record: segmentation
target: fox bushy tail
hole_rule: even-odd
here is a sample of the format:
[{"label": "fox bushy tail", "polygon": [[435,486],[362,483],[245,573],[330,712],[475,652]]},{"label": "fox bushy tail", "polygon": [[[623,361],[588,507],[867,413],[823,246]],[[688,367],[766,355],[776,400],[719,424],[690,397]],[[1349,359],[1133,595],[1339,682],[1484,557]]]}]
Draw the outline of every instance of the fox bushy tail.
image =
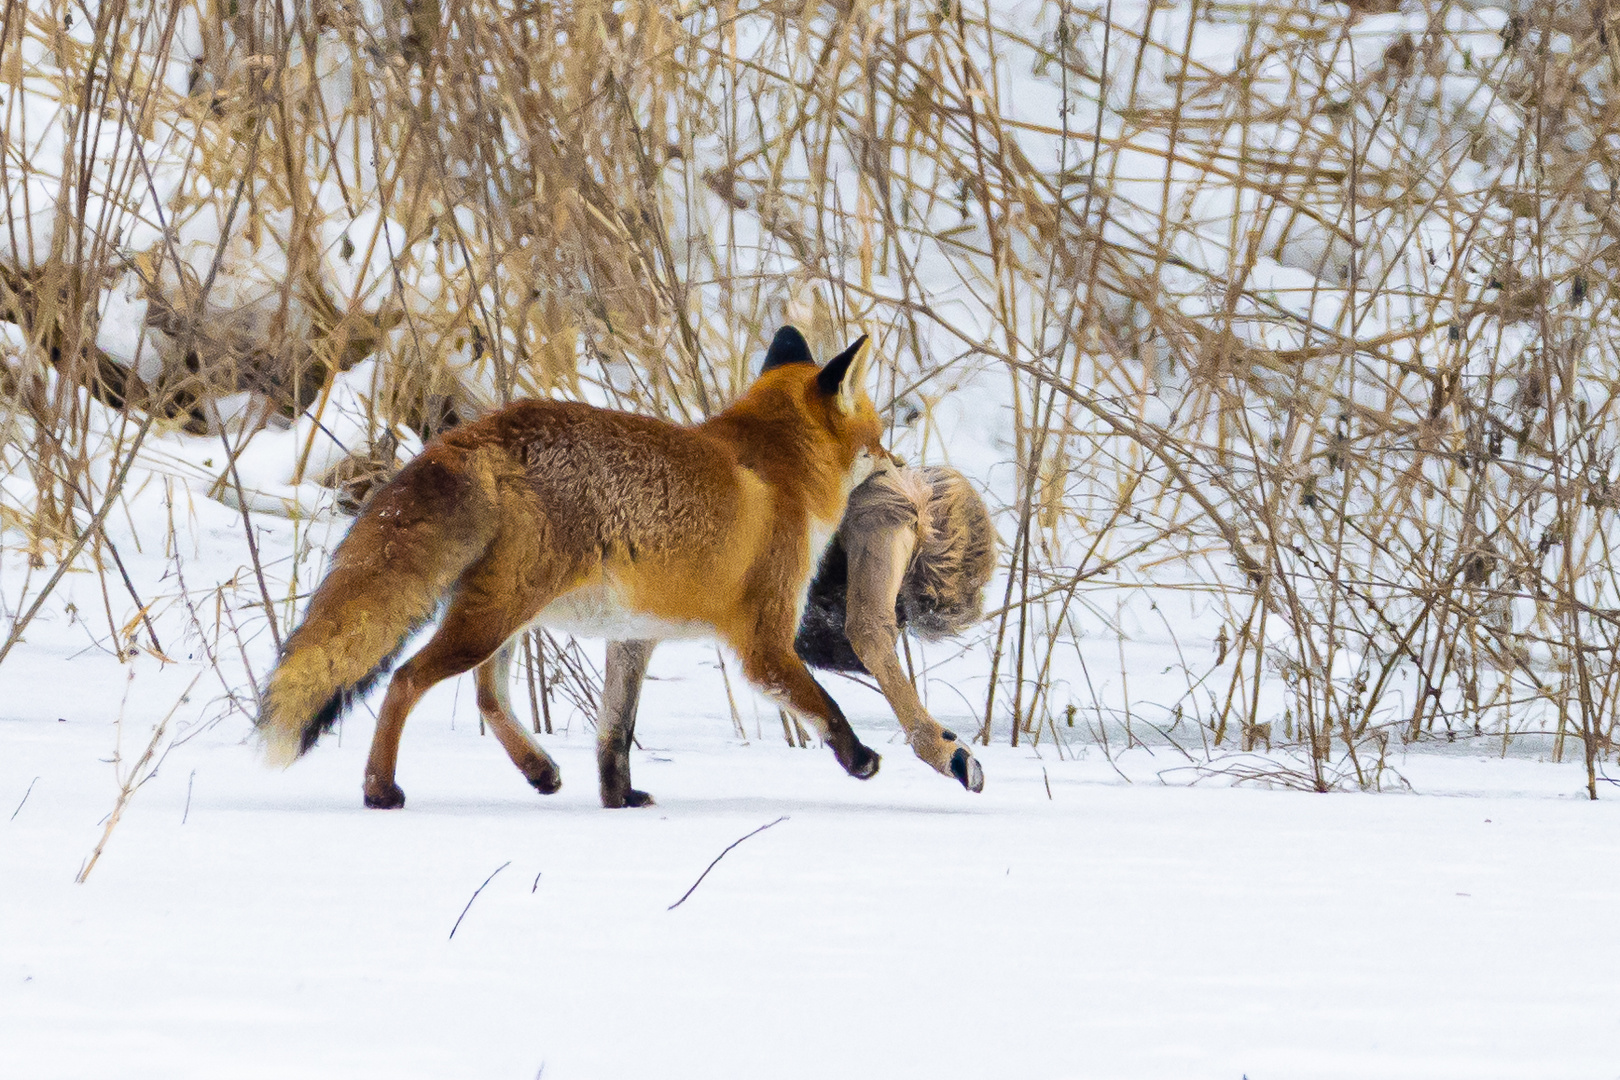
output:
[{"label": "fox bushy tail", "polygon": [[488,549],[498,527],[494,473],[475,453],[439,445],[411,462],[373,497],[333,555],[332,565],[310,601],[301,624],[286,640],[265,688],[257,721],[269,763],[286,767],[312,747],[358,697],[363,696],[388,670],[410,635],[429,622],[462,573]]}]

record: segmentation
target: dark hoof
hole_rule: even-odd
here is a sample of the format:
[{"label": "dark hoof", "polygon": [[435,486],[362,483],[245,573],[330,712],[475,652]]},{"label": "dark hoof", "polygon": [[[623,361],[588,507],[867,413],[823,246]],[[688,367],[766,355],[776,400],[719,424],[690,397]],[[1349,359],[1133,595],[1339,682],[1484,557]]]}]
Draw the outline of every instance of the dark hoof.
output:
[{"label": "dark hoof", "polygon": [[560,774],[556,769],[551,769],[537,776],[526,776],[527,781],[535,790],[544,795],[554,794],[561,788],[562,784]]},{"label": "dark hoof", "polygon": [[982,791],[984,782],[983,770],[977,760],[970,755],[964,747],[959,747],[952,756],[950,763],[950,770],[967,791],[977,793]]},{"label": "dark hoof", "polygon": [[602,796],[602,803],[604,807],[610,809],[643,807],[655,805],[655,800],[648,792],[632,789],[628,789],[625,793],[603,791]]},{"label": "dark hoof", "polygon": [[864,745],[858,743],[850,760],[846,762],[841,762],[849,775],[862,780],[869,779],[878,772],[881,759],[879,755]]},{"label": "dark hoof", "polygon": [[363,789],[364,805],[373,809],[398,809],[405,805],[405,794],[397,784],[391,782],[386,787],[368,783]]}]

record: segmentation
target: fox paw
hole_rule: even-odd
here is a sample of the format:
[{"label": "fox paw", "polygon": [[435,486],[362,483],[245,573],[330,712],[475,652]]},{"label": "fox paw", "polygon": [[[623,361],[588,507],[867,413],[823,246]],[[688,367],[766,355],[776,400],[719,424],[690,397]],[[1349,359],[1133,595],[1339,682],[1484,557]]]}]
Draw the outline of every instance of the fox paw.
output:
[{"label": "fox paw", "polygon": [[385,785],[368,780],[363,787],[364,806],[374,809],[401,809],[405,803],[405,793],[396,783],[390,782]]},{"label": "fox paw", "polygon": [[849,760],[840,762],[848,774],[858,779],[868,780],[878,772],[881,760],[880,755],[862,744],[857,744]]},{"label": "fox paw", "polygon": [[554,766],[531,775],[524,775],[527,782],[538,792],[545,795],[553,794],[560,790],[562,783],[559,771]]},{"label": "fox paw", "polygon": [[655,805],[655,800],[649,793],[635,789],[628,789],[622,794],[615,792],[602,792],[602,799],[603,806],[608,809],[645,807]]}]

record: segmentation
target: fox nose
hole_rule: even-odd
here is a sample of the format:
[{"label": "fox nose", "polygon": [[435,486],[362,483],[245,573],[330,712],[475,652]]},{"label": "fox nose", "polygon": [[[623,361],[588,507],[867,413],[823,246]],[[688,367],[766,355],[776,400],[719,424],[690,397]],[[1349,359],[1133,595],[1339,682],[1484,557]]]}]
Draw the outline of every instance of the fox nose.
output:
[{"label": "fox nose", "polygon": [[883,468],[887,466],[891,466],[896,469],[902,469],[906,467],[903,459],[879,445],[872,448],[869,451],[874,459],[875,468]]}]

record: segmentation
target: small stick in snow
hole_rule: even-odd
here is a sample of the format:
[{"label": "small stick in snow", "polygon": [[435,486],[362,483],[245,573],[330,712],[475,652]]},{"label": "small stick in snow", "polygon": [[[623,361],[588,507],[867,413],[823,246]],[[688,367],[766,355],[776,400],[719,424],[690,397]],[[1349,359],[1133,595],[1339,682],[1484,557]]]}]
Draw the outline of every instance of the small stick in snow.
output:
[{"label": "small stick in snow", "polygon": [[[147,768],[163,739],[169,723],[181,704],[188,701],[191,693],[206,671],[200,670],[169,712],[154,729],[150,742],[130,773],[122,780],[114,808],[103,820],[105,827],[100,839],[75,879],[77,884],[84,884],[103,852],[106,844],[135,792],[155,775],[163,757],[143,776],[142,771]],[[115,753],[115,769],[118,758]]]},{"label": "small stick in snow", "polygon": [[8,820],[14,820],[31,793],[33,787],[39,778],[37,775],[30,783],[22,799]]},{"label": "small stick in snow", "polygon": [[509,860],[496,868],[474,892],[454,924],[447,940],[452,940],[457,929],[478,895],[500,871],[511,865]]},{"label": "small stick in snow", "polygon": [[182,825],[185,824],[189,814],[189,808],[196,769],[192,769],[188,781],[187,794],[182,819]]},{"label": "small stick in snow", "polygon": [[537,873],[532,886],[531,887],[531,895],[535,893],[537,889],[539,881],[542,875],[543,871]]},{"label": "small stick in snow", "polygon": [[1051,801],[1053,797],[1048,774],[1046,769],[1043,765],[1042,769],[1046,792],[1048,796],[1049,801]]},{"label": "small stick in snow", "polygon": [[788,816],[784,815],[771,822],[759,827],[735,841],[722,850],[702,873],[689,889],[675,903],[671,904],[667,910],[673,910],[681,904],[691,895],[706,876],[725,855],[744,841],[783,821],[788,820]]}]

